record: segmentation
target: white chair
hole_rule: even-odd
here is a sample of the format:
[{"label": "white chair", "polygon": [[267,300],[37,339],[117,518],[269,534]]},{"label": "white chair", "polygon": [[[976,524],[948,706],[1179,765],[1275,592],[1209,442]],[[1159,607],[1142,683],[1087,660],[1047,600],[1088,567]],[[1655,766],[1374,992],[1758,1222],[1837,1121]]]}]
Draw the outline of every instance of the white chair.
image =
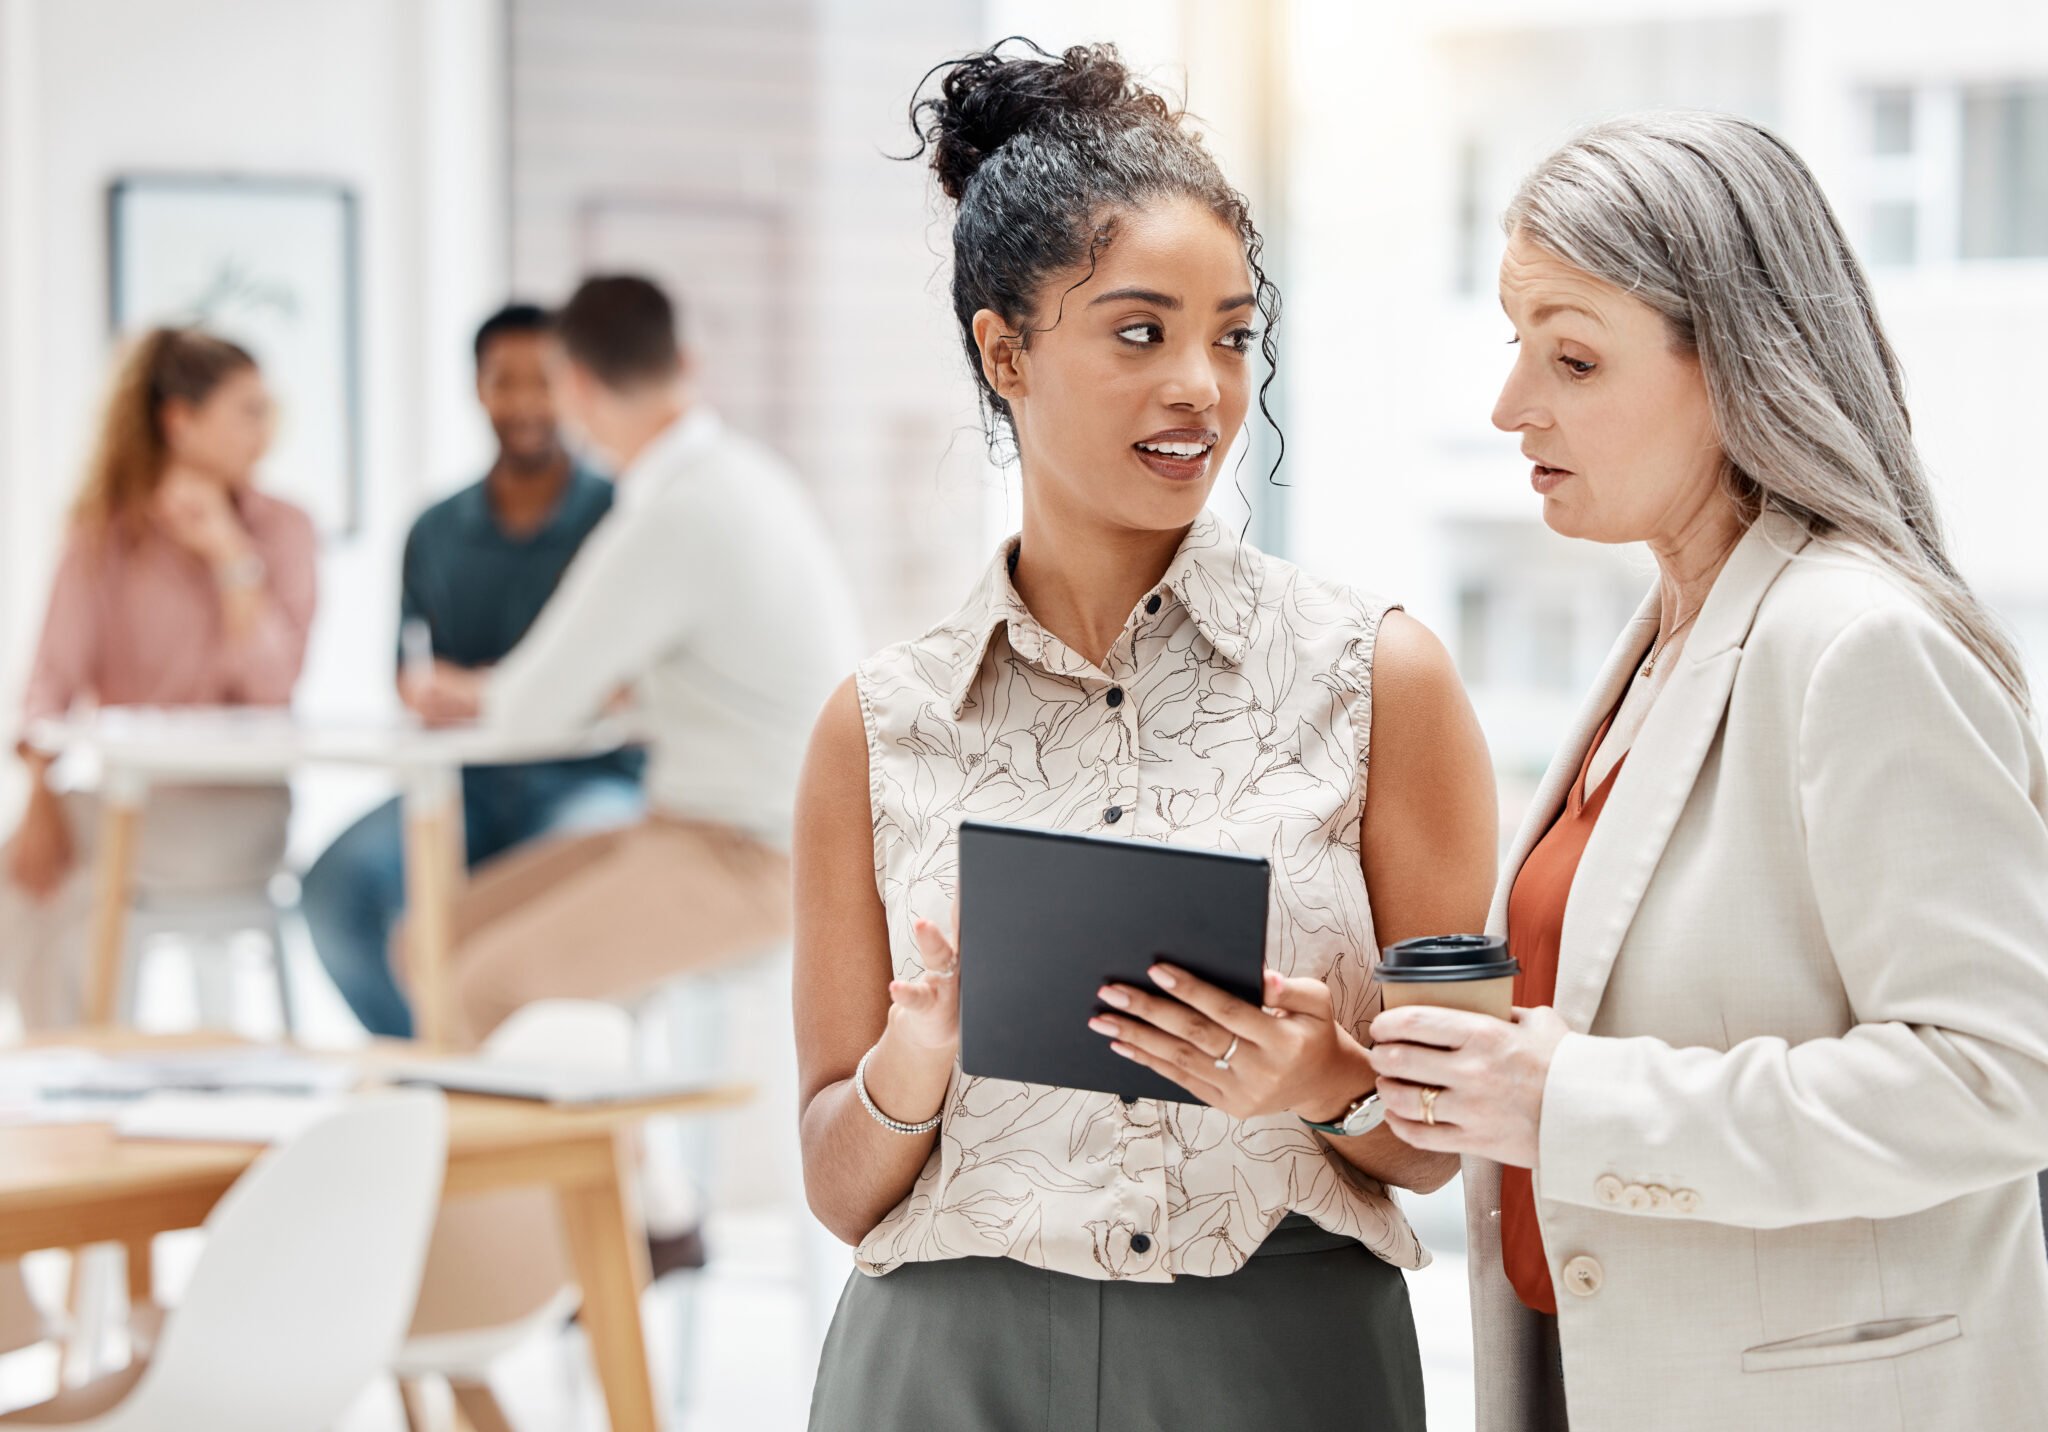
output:
[{"label": "white chair", "polygon": [[280,874],[263,883],[200,891],[137,891],[130,905],[121,992],[121,1022],[135,1026],[143,958],[152,940],[166,935],[179,939],[192,963],[200,1028],[225,1030],[233,1026],[231,947],[235,937],[251,931],[262,934],[270,951],[282,1033],[288,1037],[294,1030],[293,1008],[277,887],[296,884],[288,874]]},{"label": "white chair", "polygon": [[446,1108],[438,1093],[409,1090],[359,1098],[260,1159],[224,1196],[205,1221],[206,1242],[183,1299],[167,1318],[153,1355],[122,1372],[2,1418],[7,1426],[62,1427],[81,1432],[326,1432],[399,1346],[412,1307],[446,1161]]},{"label": "white chair", "polygon": [[18,1260],[0,1260],[0,1353],[15,1351],[42,1341],[51,1335],[51,1328],[29,1294]]},{"label": "white chair", "polygon": [[[424,1432],[417,1383],[434,1375],[446,1378],[459,1406],[477,1432],[500,1432],[511,1427],[488,1384],[489,1367],[503,1354],[530,1337],[560,1331],[579,1304],[554,1197],[551,1191],[522,1189],[450,1200],[442,1207],[428,1255],[413,1332],[391,1364],[402,1390],[407,1419],[416,1432]],[[510,1065],[539,1066],[623,1075],[633,1070],[634,1028],[630,1015],[616,1006],[591,1000],[542,1000],[520,1008],[485,1040],[480,1057]]]}]

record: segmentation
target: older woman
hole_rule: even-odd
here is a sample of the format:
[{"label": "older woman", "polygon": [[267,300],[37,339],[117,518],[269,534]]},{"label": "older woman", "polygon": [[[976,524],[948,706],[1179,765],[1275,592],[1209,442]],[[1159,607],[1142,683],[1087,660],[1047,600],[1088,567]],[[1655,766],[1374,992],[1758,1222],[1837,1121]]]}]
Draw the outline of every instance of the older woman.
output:
[{"label": "older woman", "polygon": [[1510,205],[1500,293],[1520,346],[1493,420],[1521,436],[1549,526],[1585,541],[1647,543],[1661,576],[1604,671],[1529,814],[1492,912],[1522,967],[1516,1023],[1412,1007],[1382,1013],[1369,1032],[1390,1123],[1415,1146],[1465,1154],[1482,1429],[1970,1428],[2038,1428],[2048,1396],[2048,1280],[2034,1171],[2048,1161],[2048,786],[2015,650],[1955,572],[1908,428],[1901,374],[1839,225],[1807,167],[1768,131],[1731,117],[1682,113],[1597,128],[1541,165]]}]

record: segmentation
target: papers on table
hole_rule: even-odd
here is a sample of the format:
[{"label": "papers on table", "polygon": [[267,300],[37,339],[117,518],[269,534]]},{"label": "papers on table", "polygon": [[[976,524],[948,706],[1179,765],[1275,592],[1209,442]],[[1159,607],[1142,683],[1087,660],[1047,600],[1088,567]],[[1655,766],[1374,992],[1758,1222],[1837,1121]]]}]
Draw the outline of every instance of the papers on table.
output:
[{"label": "papers on table", "polygon": [[[316,1059],[289,1049],[240,1046],[108,1054],[84,1048],[56,1047],[0,1055],[0,1123],[113,1122],[119,1131],[140,1136],[269,1140],[279,1133],[167,1133],[172,1127],[198,1127],[196,1106],[216,1103],[219,1126],[257,1130],[282,1128],[286,1105],[309,1111],[310,1120],[359,1082],[358,1071],[348,1063]],[[228,1103],[248,1100],[269,1101],[268,1110],[246,1102],[236,1111]]]},{"label": "papers on table", "polygon": [[502,1062],[481,1057],[411,1062],[387,1071],[394,1082],[430,1085],[454,1092],[485,1094],[563,1105],[588,1105],[667,1097],[706,1088],[703,1080],[668,1078]]},{"label": "papers on table", "polygon": [[339,1094],[309,1096],[250,1093],[200,1094],[157,1091],[121,1107],[112,1120],[116,1131],[122,1138],[217,1142],[269,1143],[293,1137],[315,1122],[338,1109],[343,1099]]}]

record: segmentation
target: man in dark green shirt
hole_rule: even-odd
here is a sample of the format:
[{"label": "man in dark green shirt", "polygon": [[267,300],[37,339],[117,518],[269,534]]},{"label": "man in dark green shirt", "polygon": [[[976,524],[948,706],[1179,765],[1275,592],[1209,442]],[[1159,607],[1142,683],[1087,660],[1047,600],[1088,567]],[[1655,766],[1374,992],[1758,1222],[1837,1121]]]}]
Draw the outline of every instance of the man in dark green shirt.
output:
[{"label": "man in dark green shirt", "polygon": [[[546,370],[554,341],[547,313],[529,305],[513,305],[486,320],[475,340],[478,394],[500,443],[499,455],[486,477],[422,512],[408,536],[402,564],[400,689],[412,706],[431,699],[433,681],[407,681],[406,662],[426,659],[467,670],[491,666],[513,649],[548,600],[564,568],[613,503],[612,484],[576,466],[560,441]],[[302,908],[320,958],[355,1015],[373,1035],[411,1035],[412,1013],[389,968],[388,937],[404,905],[402,814],[396,799],[362,817],[324,852],[303,881]],[[463,774],[467,859],[472,866],[536,836],[629,824],[641,815],[641,752],[626,750],[586,759],[466,769]]]}]

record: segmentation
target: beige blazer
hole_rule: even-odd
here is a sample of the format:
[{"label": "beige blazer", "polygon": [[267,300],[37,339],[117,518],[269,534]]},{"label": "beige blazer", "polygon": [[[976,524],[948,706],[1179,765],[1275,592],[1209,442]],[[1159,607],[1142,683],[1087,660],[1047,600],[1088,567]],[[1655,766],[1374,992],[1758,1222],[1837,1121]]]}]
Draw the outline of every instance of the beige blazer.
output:
[{"label": "beige blazer", "polygon": [[[1564,922],[1556,1007],[1573,1031],[1558,1049],[1544,1097],[1537,1177],[1538,1209],[1558,1295],[1563,1377],[1572,1432],[1725,1432],[1766,1428],[1818,1432],[2016,1432],[2048,1426],[2048,1271],[2034,1171],[2048,1164],[2048,777],[2034,732],[1978,660],[1875,562],[1769,515],[1747,533],[1718,580],[1610,795],[1577,874]],[[1465,1161],[1480,1432],[1550,1426],[1557,1358],[1500,1270],[1500,1166]],[[1508,890],[1657,629],[1654,591],[1622,638],[1542,786],[1512,853],[1490,923],[1504,931]]]}]

